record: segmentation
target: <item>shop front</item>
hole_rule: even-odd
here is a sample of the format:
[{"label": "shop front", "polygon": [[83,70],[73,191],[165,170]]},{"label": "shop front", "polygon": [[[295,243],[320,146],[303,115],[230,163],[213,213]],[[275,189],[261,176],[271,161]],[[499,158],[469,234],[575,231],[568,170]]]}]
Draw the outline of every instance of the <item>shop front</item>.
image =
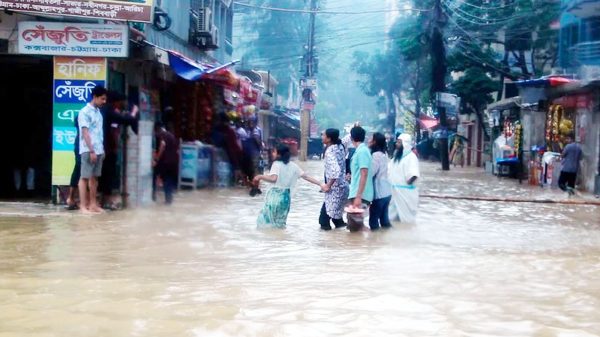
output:
[{"label": "shop front", "polygon": [[52,93],[53,81],[53,64],[52,57],[41,56],[0,55],[0,92],[0,99],[3,103],[4,129],[0,134],[0,143],[6,147],[7,155],[0,165],[0,198],[13,200],[36,198],[49,199],[51,192],[52,168],[52,131],[53,119],[52,112],[53,97]]},{"label": "shop front", "polygon": [[565,145],[565,137],[570,134],[574,135],[576,140],[582,148],[584,155],[581,165],[577,183],[581,190],[594,191],[597,187],[597,179],[599,170],[600,124],[600,115],[598,107],[598,90],[592,86],[588,86],[580,89],[576,92],[553,99],[547,115],[546,136],[549,146],[554,152],[561,153]]},{"label": "shop front", "polygon": [[182,141],[180,155],[180,174],[179,185],[183,187],[190,187],[194,188],[212,186],[226,187],[232,185],[234,168],[229,153],[216,142],[224,136],[220,130],[223,116],[230,122],[242,121],[251,116],[254,111],[246,104],[241,90],[242,82],[238,75],[228,68],[232,63],[221,65],[210,63],[199,63],[173,51],[168,51],[169,66],[176,75],[173,96],[171,117],[162,121],[171,126],[175,136]]},{"label": "shop front", "polygon": [[0,95],[5,103],[10,127],[0,136],[5,144],[12,144],[9,148],[9,160],[5,161],[0,171],[0,197],[12,199],[31,198],[49,199],[53,193],[61,191],[60,186],[69,185],[75,159],[74,148],[77,133],[74,124],[77,113],[90,99],[92,89],[98,85],[107,86],[107,57],[126,57],[128,53],[128,27],[124,25],[104,25],[76,22],[53,22],[37,21],[34,16],[15,14],[6,20],[6,14],[0,14],[0,28],[6,28],[12,32],[8,37],[8,48],[1,57],[0,77],[9,80],[0,82]]},{"label": "shop front", "polygon": [[521,180],[523,176],[523,127],[521,119],[520,96],[499,101],[487,107],[490,112],[490,125],[493,142],[492,149],[493,173],[499,176],[509,176]]}]

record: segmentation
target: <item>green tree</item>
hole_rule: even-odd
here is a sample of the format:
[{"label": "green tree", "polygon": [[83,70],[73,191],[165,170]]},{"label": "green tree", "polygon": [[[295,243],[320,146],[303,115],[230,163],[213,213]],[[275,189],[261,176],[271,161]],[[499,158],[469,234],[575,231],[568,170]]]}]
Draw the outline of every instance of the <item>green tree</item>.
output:
[{"label": "green tree", "polygon": [[452,83],[450,89],[454,93],[461,97],[461,111],[480,115],[485,106],[493,101],[492,93],[496,92],[499,88],[499,84],[490,78],[487,73],[480,68],[474,67],[466,70],[464,74],[457,80]]},{"label": "green tree", "polygon": [[[451,57],[455,70],[465,70],[471,67],[478,67],[494,76],[498,75],[501,84],[505,78],[515,80],[543,76],[554,66],[558,57],[558,31],[552,28],[560,13],[560,2],[544,0],[471,0],[469,1],[447,1],[446,8],[449,24],[447,34],[448,39],[452,41]],[[498,99],[502,96],[502,88],[499,89]]]},{"label": "green tree", "polygon": [[[242,47],[246,52],[243,56],[243,66],[247,68],[253,68],[270,70],[279,82],[279,92],[287,92],[291,79],[291,74],[298,74],[301,60],[306,51],[305,46],[308,40],[309,14],[266,10],[260,9],[246,9],[242,22],[243,31],[246,37]],[[308,10],[308,4],[303,0],[263,0],[252,2],[257,6],[286,8],[300,10]]]}]

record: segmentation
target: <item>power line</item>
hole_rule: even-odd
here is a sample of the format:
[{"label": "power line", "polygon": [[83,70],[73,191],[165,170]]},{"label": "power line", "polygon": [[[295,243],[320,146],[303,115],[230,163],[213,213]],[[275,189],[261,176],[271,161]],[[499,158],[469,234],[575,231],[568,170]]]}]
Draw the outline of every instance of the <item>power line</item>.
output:
[{"label": "power line", "polygon": [[355,12],[356,11],[341,11],[319,10],[294,9],[284,8],[280,8],[257,5],[253,5],[239,2],[234,2],[234,4],[239,6],[257,9],[275,11],[292,13],[319,14],[342,15],[360,15],[376,13],[384,13],[403,12],[407,11],[412,12],[427,12],[433,9],[402,8],[389,10],[375,10]]},{"label": "power line", "polygon": [[516,2],[512,3],[510,3],[498,6],[487,6],[485,7],[472,4],[465,0],[457,0],[457,2],[461,3],[470,7],[482,10],[495,10],[513,7],[517,4]]}]

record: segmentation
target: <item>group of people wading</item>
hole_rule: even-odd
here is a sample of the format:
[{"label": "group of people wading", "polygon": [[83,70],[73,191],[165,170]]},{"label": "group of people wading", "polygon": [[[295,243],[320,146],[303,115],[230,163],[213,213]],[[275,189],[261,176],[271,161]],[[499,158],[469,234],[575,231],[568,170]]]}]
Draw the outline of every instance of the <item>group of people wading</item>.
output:
[{"label": "group of people wading", "polygon": [[[328,129],[322,135],[323,142],[326,147],[324,158],[324,181],[311,177],[292,161],[290,150],[287,146],[280,146],[275,149],[273,155],[275,160],[268,174],[255,176],[253,183],[257,186],[263,181],[274,184],[266,195],[265,203],[258,217],[257,224],[259,228],[285,228],[293,194],[297,181],[301,178],[319,187],[325,196],[319,217],[319,223],[322,230],[347,227],[351,231],[359,231],[365,228],[364,219],[368,213],[370,230],[392,227],[392,222],[415,223],[419,197],[417,184],[420,176],[419,161],[413,150],[412,136],[403,133],[397,138],[394,151],[389,158],[386,137],[380,133],[374,133],[366,144],[366,132],[361,126],[355,126],[350,131],[350,145],[344,145],[338,129]],[[343,214],[347,213],[347,223],[344,219]],[[350,152],[350,146],[355,150]]]}]

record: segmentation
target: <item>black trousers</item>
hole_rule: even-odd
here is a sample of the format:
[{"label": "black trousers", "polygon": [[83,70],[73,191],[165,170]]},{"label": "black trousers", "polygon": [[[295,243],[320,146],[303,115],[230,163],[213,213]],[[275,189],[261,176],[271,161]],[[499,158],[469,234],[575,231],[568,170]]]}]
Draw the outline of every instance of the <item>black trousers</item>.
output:
[{"label": "black trousers", "polygon": [[562,171],[559,177],[558,185],[563,191],[567,191],[567,187],[574,188],[576,183],[577,177],[577,173],[566,172]]},{"label": "black trousers", "polygon": [[102,169],[102,175],[99,180],[99,184],[98,189],[102,194],[107,196],[111,195],[113,190],[119,188],[117,165],[118,158],[117,154],[110,153],[112,154],[106,154],[103,164]]},{"label": "black trousers", "polygon": [[80,179],[81,169],[81,155],[77,153],[76,155],[75,153],[75,166],[74,168],[71,176],[70,187],[75,188],[77,188]]},{"label": "black trousers", "polygon": [[325,203],[323,203],[320,214],[319,219],[319,223],[323,229],[331,229],[331,223],[332,221],[336,228],[343,227],[346,225],[343,220],[344,219],[333,219],[327,214],[326,209]]},{"label": "black trousers", "polygon": [[370,215],[369,218],[369,225],[372,230],[376,230],[380,228],[380,226],[383,228],[391,228],[392,226],[389,217],[388,211],[391,200],[391,196],[379,199],[375,199],[372,203],[369,210]]}]

